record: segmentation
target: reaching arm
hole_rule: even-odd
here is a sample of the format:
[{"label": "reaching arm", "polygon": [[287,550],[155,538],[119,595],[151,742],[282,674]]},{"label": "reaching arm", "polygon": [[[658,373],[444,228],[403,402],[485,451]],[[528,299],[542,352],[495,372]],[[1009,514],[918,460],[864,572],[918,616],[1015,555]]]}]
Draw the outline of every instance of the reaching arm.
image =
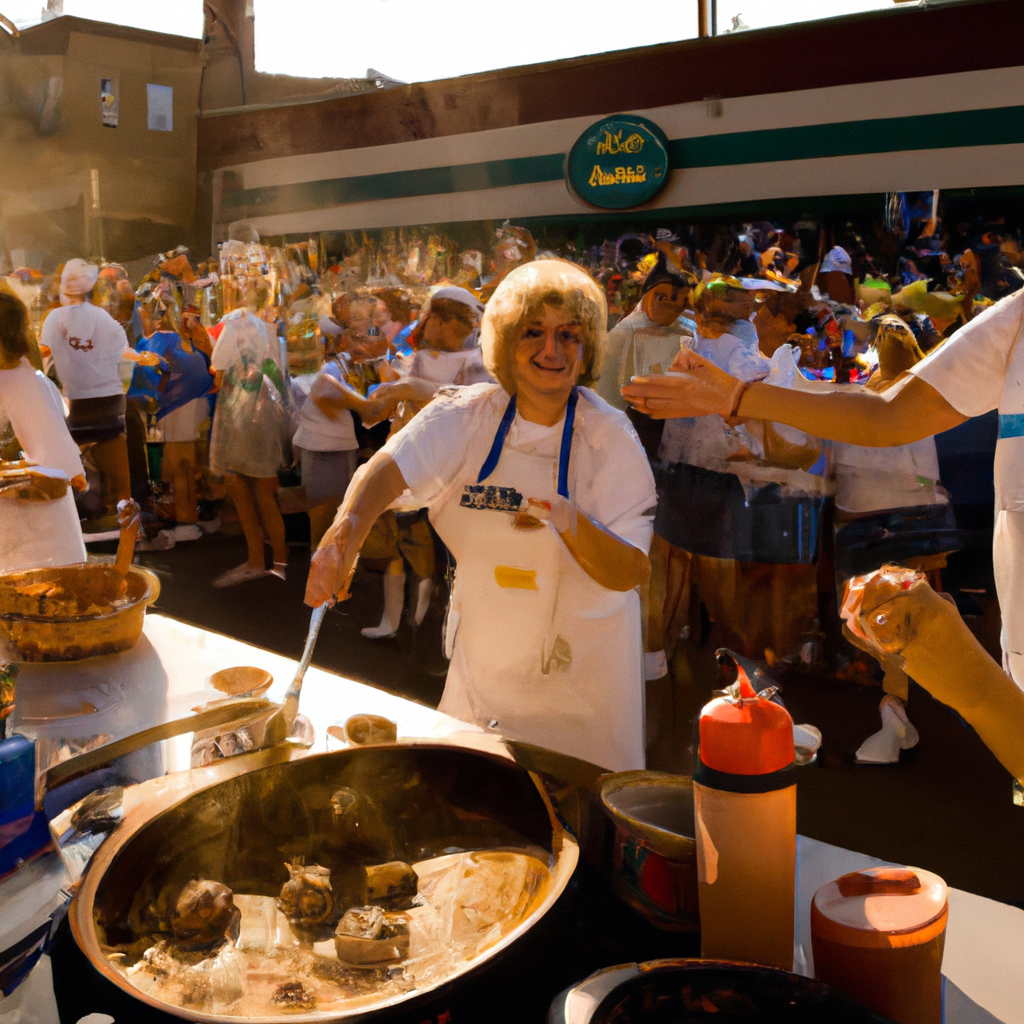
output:
[{"label": "reaching arm", "polygon": [[304,599],[306,604],[315,607],[325,603],[347,599],[350,580],[359,551],[375,521],[406,489],[406,483],[399,468],[390,455],[380,450],[354,477],[334,522],[325,535],[312,559]]},{"label": "reaching arm", "polygon": [[355,411],[366,421],[378,420],[384,403],[375,398],[365,398],[349,386],[326,374],[320,374],[316,379],[310,391],[309,397],[320,411],[330,418],[337,417],[344,409]]},{"label": "reaching arm", "polygon": [[[736,413],[741,417],[787,424],[819,438],[871,447],[889,447],[912,443],[959,425],[967,419],[928,383],[912,375],[903,385],[880,394],[852,387],[848,391],[816,393],[756,383],[743,390]],[[686,350],[675,359],[669,375],[637,377],[622,389],[624,397],[641,412],[659,419],[715,414],[729,416],[740,381],[695,353]]]},{"label": "reaching arm", "polygon": [[380,395],[390,402],[409,401],[425,404],[433,399],[438,389],[446,385],[421,378],[408,376],[390,383],[382,384],[375,393]]}]

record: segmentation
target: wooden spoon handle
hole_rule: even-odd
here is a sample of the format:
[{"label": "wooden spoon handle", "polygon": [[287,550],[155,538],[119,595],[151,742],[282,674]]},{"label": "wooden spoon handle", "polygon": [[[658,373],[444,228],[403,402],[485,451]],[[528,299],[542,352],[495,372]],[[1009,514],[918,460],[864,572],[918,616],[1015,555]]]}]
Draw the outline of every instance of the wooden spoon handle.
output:
[{"label": "wooden spoon handle", "polygon": [[140,525],[141,510],[139,504],[129,498],[118,503],[118,514],[121,530],[115,562],[115,569],[122,577],[126,575],[131,565],[134,552],[134,548]]}]

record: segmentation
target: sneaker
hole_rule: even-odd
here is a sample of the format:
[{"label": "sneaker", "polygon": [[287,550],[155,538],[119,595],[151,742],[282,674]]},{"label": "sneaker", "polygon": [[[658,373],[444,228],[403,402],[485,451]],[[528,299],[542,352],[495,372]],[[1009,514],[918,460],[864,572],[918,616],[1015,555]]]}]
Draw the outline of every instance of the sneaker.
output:
[{"label": "sneaker", "polygon": [[268,574],[273,575],[282,580],[286,580],[287,566],[287,562],[274,562],[272,568],[268,570]]},{"label": "sneaker", "polygon": [[135,550],[140,551],[156,551],[169,550],[175,546],[176,540],[174,533],[171,529],[162,529],[156,535],[150,538],[143,536],[136,541]]},{"label": "sneaker", "polygon": [[209,520],[199,520],[198,525],[201,530],[208,534],[212,534],[218,532],[221,526],[221,519],[219,515],[214,518]]},{"label": "sneaker", "polygon": [[268,575],[268,571],[261,567],[250,567],[247,562],[240,565],[221,574],[213,580],[213,586],[220,588],[232,586]]},{"label": "sneaker", "polygon": [[904,702],[891,695],[885,695],[880,705],[882,729],[868,737],[856,752],[855,759],[858,763],[877,764],[894,764],[899,762],[900,752],[915,747],[919,741],[919,734],[907,717]]},{"label": "sneaker", "polygon": [[194,541],[198,539],[203,535],[203,531],[198,524],[178,524],[170,531],[176,542]]}]

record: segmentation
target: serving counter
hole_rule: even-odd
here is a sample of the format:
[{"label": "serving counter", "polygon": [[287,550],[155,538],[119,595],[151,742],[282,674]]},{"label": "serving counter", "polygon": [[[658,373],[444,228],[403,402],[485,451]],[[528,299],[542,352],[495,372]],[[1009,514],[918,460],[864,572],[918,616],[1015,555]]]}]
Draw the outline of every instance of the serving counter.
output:
[{"label": "serving counter", "polygon": [[[156,614],[148,615],[140,644],[125,654],[68,664],[22,665],[14,727],[36,739],[42,749],[72,751],[101,737],[113,740],[188,714],[193,708],[221,696],[208,684],[211,673],[238,664],[266,669],[275,679],[267,696],[280,702],[295,670],[295,662],[265,650]],[[531,961],[530,983],[523,981],[522,965],[509,964],[507,977],[523,1007],[516,1020],[543,1020],[543,1010],[560,990],[602,967],[656,958],[700,955],[697,936],[660,933],[616,900],[596,867],[581,862],[567,901],[544,936],[541,963]],[[950,1024],[1024,1023],[1024,911],[952,887],[943,969],[945,980],[945,1020]],[[314,754],[338,746],[326,730],[359,713],[382,715],[396,723],[399,738],[456,738],[470,745],[492,746],[492,738],[428,707],[321,669],[311,667],[305,678],[300,709],[315,728]],[[0,881],[0,952],[22,945],[27,958],[50,944],[64,974],[70,936],[49,923],[60,919],[66,875],[58,855],[49,852]],[[811,974],[809,906],[816,887],[846,872],[884,863],[874,858],[800,836],[798,845],[795,970]],[[58,978],[59,1011],[50,956],[42,954],[24,982],[0,1002],[0,1024],[73,1024],[93,1011],[84,993],[80,1009],[66,979]],[[100,784],[130,784],[189,767],[190,734],[131,754],[83,785],[82,793]],[[500,974],[490,985],[501,989]],[[508,990],[501,1001],[511,1004]]]}]

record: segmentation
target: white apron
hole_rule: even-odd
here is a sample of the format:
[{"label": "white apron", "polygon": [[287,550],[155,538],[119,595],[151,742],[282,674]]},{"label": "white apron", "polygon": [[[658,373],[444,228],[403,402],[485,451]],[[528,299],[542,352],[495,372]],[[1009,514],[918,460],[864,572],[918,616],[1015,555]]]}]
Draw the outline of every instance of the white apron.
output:
[{"label": "white apron", "polygon": [[575,402],[568,407],[559,460],[514,449],[506,440],[516,410],[512,400],[499,428],[490,455],[482,468],[469,462],[431,507],[431,522],[458,562],[445,642],[451,662],[440,711],[517,739],[565,753],[617,771],[644,767],[642,652],[639,597],[636,591],[616,592],[600,586],[583,571],[549,524],[534,530],[513,527],[514,511],[529,498],[551,500],[559,491],[568,496],[568,466]]}]

